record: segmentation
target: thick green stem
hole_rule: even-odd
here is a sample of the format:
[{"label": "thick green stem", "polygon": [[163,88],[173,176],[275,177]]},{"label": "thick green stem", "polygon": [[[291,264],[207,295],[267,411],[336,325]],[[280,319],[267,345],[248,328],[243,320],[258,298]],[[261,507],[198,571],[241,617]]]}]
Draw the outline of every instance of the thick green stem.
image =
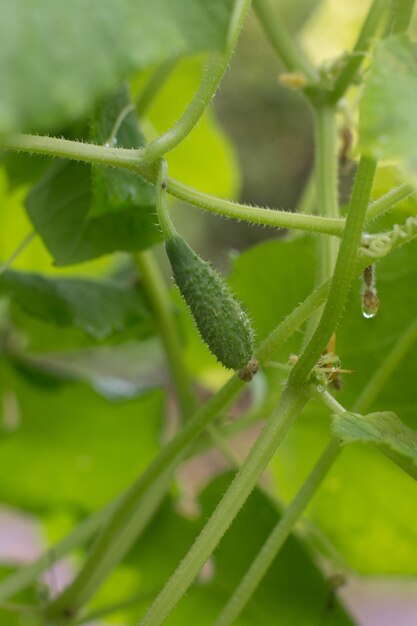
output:
[{"label": "thick green stem", "polygon": [[271,45],[284,65],[289,71],[293,72],[297,71],[302,73],[310,83],[317,83],[319,79],[316,69],[312,66],[307,58],[294,42],[294,38],[288,33],[283,26],[280,18],[271,7],[269,0],[254,0],[254,9],[260,23]]},{"label": "thick green stem", "polygon": [[[336,115],[335,108],[324,102],[313,103],[315,130],[315,165],[314,169],[315,179],[317,212],[324,218],[339,219],[338,186],[338,164]],[[339,242],[336,238],[320,235],[316,240],[316,245],[318,264],[316,275],[316,285],[321,285],[333,275],[339,246]],[[317,310],[309,319],[304,336],[304,346],[309,341],[319,321],[321,311]]]},{"label": "thick green stem", "polygon": [[[332,219],[339,219],[338,190],[338,169],[337,136],[336,115],[334,107],[324,103],[316,106],[314,110],[316,137],[316,160],[315,164],[317,209],[321,216]],[[317,240],[319,245],[320,263],[318,284],[321,284],[333,275],[339,244],[337,239],[330,237],[321,237]]]},{"label": "thick green stem", "polygon": [[323,480],[339,455],[340,447],[337,439],[332,439],[294,499],[272,531],[231,597],[215,622],[213,626],[228,626],[233,624],[250,599],[288,537],[299,518],[318,489]]},{"label": "thick green stem", "polygon": [[212,56],[205,70],[202,82],[196,93],[187,107],[184,113],[174,126],[170,128],[167,132],[148,145],[145,149],[145,159],[149,162],[153,162],[174,148],[185,139],[196,125],[207,108],[215,94],[228,66],[249,8],[251,0],[236,0],[231,20],[226,49],[225,53],[221,55],[217,53]]},{"label": "thick green stem", "polygon": [[350,286],[357,268],[357,256],[362,237],[362,231],[377,163],[369,157],[362,157],[357,172],[349,206],[345,229],[337,259],[328,299],[318,326],[300,358],[295,365],[290,374],[288,383],[290,387],[298,388],[304,385],[317,361],[335,329],[343,310]]},{"label": "thick green stem", "polygon": [[346,90],[352,83],[363,61],[380,24],[384,14],[388,12],[388,8],[390,0],[374,0],[364,22],[356,43],[354,48],[344,68],[336,81],[331,96],[333,102],[337,102],[344,94]]},{"label": "thick green stem", "polygon": [[171,312],[171,306],[164,281],[157,265],[152,251],[146,251],[135,255],[136,264],[139,270],[142,282],[154,312],[165,351],[180,407],[182,416],[187,419],[191,416],[196,406],[191,379],[184,362],[182,355],[183,350],[181,344],[176,324]]},{"label": "thick green stem", "polygon": [[261,474],[269,462],[279,444],[308,399],[307,393],[295,393],[288,390],[284,392],[279,406],[265,428],[243,464],[240,470],[191,548],[158,596],[141,623],[141,626],[158,626],[164,623],[166,618],[193,581],[227,530],[254,487]]}]

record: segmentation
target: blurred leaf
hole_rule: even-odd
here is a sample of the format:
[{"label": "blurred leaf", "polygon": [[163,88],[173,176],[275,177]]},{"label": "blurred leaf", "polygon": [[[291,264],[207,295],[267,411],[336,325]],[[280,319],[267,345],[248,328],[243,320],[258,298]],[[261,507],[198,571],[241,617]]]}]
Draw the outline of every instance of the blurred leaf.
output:
[{"label": "blurred leaf", "polygon": [[[92,203],[89,213],[90,217],[100,216],[109,213],[114,213],[135,208],[143,214],[148,208],[154,206],[154,188],[134,173],[120,169],[92,166]],[[131,101],[129,91],[126,86],[122,86],[114,95],[98,106],[93,119],[90,136],[90,142],[102,145],[110,142],[111,145],[127,148],[139,148],[144,142],[143,137],[139,130],[134,108]]]},{"label": "blurred leaf", "polygon": [[[344,626],[352,623],[336,601],[332,609],[328,607],[330,588],[309,555],[297,539],[291,536],[286,543],[245,610],[236,622],[236,626],[247,626],[255,624],[289,626],[309,626],[325,620],[326,626]],[[279,518],[276,508],[264,494],[257,489],[251,495],[206,567],[204,572],[186,594],[166,622],[170,626],[188,624],[210,625],[229,597]],[[133,550],[128,560],[138,574],[141,594],[154,593],[166,580],[187,550],[229,485],[232,477],[228,474],[215,479],[201,495],[201,510],[198,520],[185,519],[176,512],[171,501],[166,502]],[[121,623],[135,624],[150,603],[150,598],[146,598],[136,609],[118,613]]]},{"label": "blurred leaf", "polygon": [[167,383],[168,375],[166,370],[165,355],[158,340],[154,338],[147,341],[122,343],[121,345],[92,347],[82,350],[73,350],[66,352],[47,352],[39,354],[20,354],[15,357],[15,363],[20,369],[24,367],[28,373],[50,376],[56,379],[77,380],[89,382],[95,390],[110,399],[120,399],[138,396],[156,387],[160,387]]},{"label": "blurred leaf", "polygon": [[393,412],[379,412],[363,416],[353,413],[348,413],[333,416],[333,430],[344,445],[357,442],[372,444],[392,460],[415,479],[417,479],[417,433],[403,424]]},{"label": "blurred leaf", "polygon": [[83,384],[74,384],[44,389],[8,372],[5,384],[13,387],[18,403],[20,422],[17,428],[2,438],[0,442],[0,497],[2,501],[25,509],[41,511],[50,508],[80,507],[88,511],[96,509],[115,496],[143,471],[158,450],[163,396],[160,391],[154,391],[137,399],[115,404],[103,399]]},{"label": "blurred leaf", "polygon": [[34,4],[28,0],[16,0],[12,3],[2,0],[1,4],[0,45],[1,71],[3,87],[0,103],[0,133],[28,130],[42,131],[55,129],[64,122],[83,115],[91,106],[96,98],[116,87],[127,74],[175,54],[184,54],[209,49],[220,50],[224,47],[232,4],[231,0],[143,0],[139,2],[132,0],[105,0],[93,5],[85,0],[78,0],[68,3],[43,0]]},{"label": "blurred leaf", "polygon": [[19,272],[11,270],[7,270],[0,275],[0,294],[6,294],[28,314],[58,326],[73,326],[80,329],[99,340],[105,338],[114,333],[121,332],[127,327],[136,327],[144,325],[149,329],[153,326],[150,314],[146,307],[143,299],[137,289],[126,287],[114,281],[106,280],[97,281],[85,279],[69,278],[47,278],[39,274]]},{"label": "blurred leaf", "polygon": [[135,251],[149,247],[160,239],[152,204],[142,206],[140,210],[135,206],[116,214],[107,214],[93,218],[88,216],[92,200],[91,194],[90,175],[91,169],[88,165],[65,161],[54,164],[36,186],[31,189],[26,200],[27,211],[36,229],[58,265],[68,265],[94,258],[119,250]]},{"label": "blurred leaf", "polygon": [[390,37],[378,43],[375,56],[360,105],[360,145],[362,150],[372,154],[377,158],[398,158],[409,174],[417,181],[417,125],[413,103],[417,97],[417,44],[410,41],[406,35]]},{"label": "blurred leaf", "polygon": [[346,3],[341,3],[337,0],[323,0],[318,3],[317,9],[307,21],[302,31],[302,42],[310,58],[316,63],[320,63],[332,61],[353,48],[361,25],[371,5],[372,0],[352,0]]}]

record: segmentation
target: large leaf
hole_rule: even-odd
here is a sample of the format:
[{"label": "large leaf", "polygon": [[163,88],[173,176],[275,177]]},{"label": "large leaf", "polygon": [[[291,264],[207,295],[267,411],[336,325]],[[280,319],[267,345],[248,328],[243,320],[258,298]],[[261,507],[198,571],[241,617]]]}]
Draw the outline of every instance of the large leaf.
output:
[{"label": "large leaf", "polygon": [[417,97],[417,44],[410,41],[406,35],[389,37],[378,44],[375,57],[365,88],[360,107],[360,143],[362,150],[373,153],[377,158],[398,158],[408,172],[417,181],[417,124],[414,104]]},{"label": "large leaf", "polygon": [[[332,541],[349,565],[365,573],[417,574],[417,533],[414,521],[417,516],[417,487],[413,480],[372,447],[350,446],[345,449],[309,507],[308,515]],[[354,404],[360,393],[396,342],[413,322],[417,306],[417,291],[411,287],[417,282],[417,245],[413,243],[397,251],[377,266],[377,286],[381,304],[378,314],[374,319],[366,320],[361,316],[360,287],[359,280],[352,288],[350,300],[338,329],[336,347],[344,367],[354,372],[344,376],[343,389],[336,396],[347,410],[354,410]],[[267,242],[252,249],[236,260],[231,279],[235,292],[246,302],[260,337],[294,307],[294,299],[299,302],[313,281],[314,265],[311,261],[313,252],[313,241],[305,238],[301,240]],[[318,401],[310,404],[287,436],[274,459],[272,467],[279,496],[287,501],[293,497],[329,440],[330,430],[330,412]],[[414,390],[417,373],[417,345],[410,345],[410,350],[366,411],[394,411],[411,428],[417,427],[417,409]],[[279,360],[286,362],[291,351],[299,352],[299,343],[292,343],[278,351]],[[277,384],[270,395],[283,389]]]},{"label": "large leaf", "polygon": [[333,416],[333,428],[335,433],[340,439],[343,444],[356,443],[371,443],[401,467],[415,479],[417,479],[417,433],[403,424],[393,412],[382,412],[369,414],[365,416],[349,412]]},{"label": "large leaf", "polygon": [[86,510],[94,510],[114,497],[141,473],[158,450],[162,405],[162,392],[154,391],[137,399],[115,404],[103,399],[85,385],[71,384],[55,387],[43,387],[32,384],[2,368],[4,391],[15,395],[20,422],[16,429],[3,436],[0,442],[0,501],[29,510],[39,510],[52,508],[81,507]]},{"label": "large leaf", "polygon": [[[309,626],[324,621],[329,626],[347,626],[351,621],[337,602],[329,609],[330,588],[308,553],[295,537],[290,537],[268,572],[245,610],[236,622],[236,626],[251,626],[256,623],[265,626]],[[213,568],[207,579],[202,578],[193,585],[165,623],[170,626],[196,623],[200,626],[211,626],[270,532],[279,519],[279,514],[273,504],[263,493],[256,489],[252,494],[215,552],[212,564]],[[150,602],[153,595],[166,580],[187,550],[230,483],[231,475],[223,475],[212,482],[201,495],[201,510],[198,519],[189,520],[175,512],[175,503],[167,501],[133,550],[127,561],[135,568],[139,581],[139,591],[144,594],[144,601],[134,610],[117,614],[121,623],[136,624]]]},{"label": "large leaf", "polygon": [[128,327],[135,327],[142,335],[144,330],[148,332],[153,326],[150,314],[138,290],[126,287],[114,281],[70,278],[66,279],[48,278],[38,274],[8,270],[0,274],[0,294],[7,294],[26,313],[41,320],[59,326],[78,328],[97,339],[103,339],[114,333],[123,331]]},{"label": "large leaf", "polygon": [[170,55],[185,54],[201,50],[221,50],[224,46],[232,4],[231,0],[105,0],[93,3],[87,0],[76,0],[68,2],[17,0],[12,2],[2,0],[0,4],[1,19],[0,28],[0,70],[3,88],[0,103],[0,133],[21,130],[52,130],[64,122],[85,114],[96,99],[112,89],[130,72],[162,60]]}]

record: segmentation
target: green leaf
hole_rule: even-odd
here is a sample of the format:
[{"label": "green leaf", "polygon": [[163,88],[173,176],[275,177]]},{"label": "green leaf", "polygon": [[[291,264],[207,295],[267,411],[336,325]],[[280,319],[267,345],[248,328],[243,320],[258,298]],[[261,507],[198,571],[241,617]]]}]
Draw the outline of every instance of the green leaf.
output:
[{"label": "green leaf", "polygon": [[2,17],[0,27],[0,71],[2,78],[2,95],[0,101],[0,133],[28,130],[44,131],[56,129],[61,124],[85,114],[96,100],[115,88],[129,73],[165,59],[169,56],[205,50],[222,50],[225,43],[232,4],[231,0],[135,0],[103,0],[93,4],[85,0],[75,0],[69,3],[43,0],[34,4],[29,0],[17,0],[13,2],[1,0],[0,7]]},{"label": "green leaf", "polygon": [[359,442],[372,444],[392,460],[415,479],[417,479],[417,433],[403,424],[393,412],[382,412],[372,413],[365,416],[349,412],[333,416],[333,430],[343,444]]},{"label": "green leaf", "polygon": [[70,384],[52,387],[43,387],[31,384],[25,379],[2,367],[2,379],[5,392],[13,394],[18,420],[17,428],[5,434],[0,441],[0,498],[2,502],[28,510],[66,509],[76,507],[89,511],[94,510],[103,505],[131,483],[145,468],[159,449],[160,426],[163,407],[163,395],[159,389],[134,400],[112,403],[99,396],[86,385]]},{"label": "green leaf", "polygon": [[[92,166],[92,202],[89,213],[90,217],[94,217],[136,208],[144,213],[146,207],[152,207],[155,201],[153,187],[133,173],[121,169]],[[126,86],[122,86],[117,92],[98,107],[93,118],[89,141],[102,145],[109,143],[115,146],[126,148],[138,148],[145,142],[139,129],[134,108],[131,101],[129,91]]]},{"label": "green leaf", "polygon": [[389,37],[378,43],[374,60],[366,84],[360,107],[360,146],[362,151],[370,152],[378,159],[398,158],[408,174],[417,180],[417,123],[414,104],[417,97],[417,44],[410,41],[406,35]]},{"label": "green leaf", "polygon": [[68,265],[105,255],[117,251],[135,251],[147,248],[160,239],[160,235],[153,210],[153,204],[143,205],[140,209],[133,207],[120,212],[116,215],[110,213],[97,217],[89,217],[89,212],[92,201],[91,190],[91,170],[90,166],[74,162],[58,162],[52,166],[38,184],[30,190],[26,200],[26,206],[31,221],[58,265]]},{"label": "green leaf", "polygon": [[[236,622],[236,626],[248,626],[254,624],[265,626],[309,626],[324,621],[329,626],[346,626],[352,623],[338,602],[329,610],[330,587],[311,557],[297,538],[291,536],[287,541],[243,613]],[[212,625],[217,615],[235,588],[280,516],[275,506],[260,490],[255,489],[215,552],[208,568],[208,577],[200,576],[166,621],[167,626],[178,626],[186,624]],[[174,502],[167,501],[147,529],[126,561],[133,567],[139,578],[139,592],[144,594],[144,600],[136,608],[116,614],[121,623],[137,623],[151,601],[151,597],[166,580],[186,552],[229,485],[232,475],[226,474],[217,478],[204,490],[199,499],[200,508],[198,519],[188,519],[179,514]],[[210,577],[210,564],[213,569]]]},{"label": "green leaf", "polygon": [[136,328],[140,334],[149,333],[153,327],[152,318],[138,290],[121,285],[115,281],[68,278],[48,278],[38,274],[7,270],[0,275],[0,294],[6,294],[26,313],[40,320],[59,326],[79,328],[96,339],[101,340],[115,333],[119,333],[128,328]]}]

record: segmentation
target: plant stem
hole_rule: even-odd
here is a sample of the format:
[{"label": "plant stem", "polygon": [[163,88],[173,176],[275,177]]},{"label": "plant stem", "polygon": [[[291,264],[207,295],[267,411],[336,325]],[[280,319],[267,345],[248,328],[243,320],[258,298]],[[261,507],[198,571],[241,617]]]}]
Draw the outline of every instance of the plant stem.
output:
[{"label": "plant stem", "polygon": [[318,73],[301,50],[296,45],[293,38],[288,34],[283,26],[279,17],[271,7],[269,0],[254,0],[253,4],[256,15],[271,45],[286,68],[292,72],[299,71],[307,78],[310,83],[317,83],[319,79]]},{"label": "plant stem", "polygon": [[366,222],[372,221],[392,208],[397,204],[402,201],[415,194],[416,192],[414,187],[406,183],[404,183],[393,189],[369,204],[366,215]]},{"label": "plant stem", "polygon": [[337,102],[344,94],[346,90],[352,83],[363,61],[380,24],[383,15],[387,12],[388,8],[389,0],[374,0],[364,22],[353,50],[344,68],[337,79],[331,95],[332,102]]},{"label": "plant stem", "polygon": [[255,207],[225,199],[215,197],[196,190],[176,180],[169,178],[167,188],[169,193],[182,200],[203,209],[224,216],[257,224],[285,228],[306,230],[310,232],[317,232],[330,235],[342,236],[344,227],[344,220],[327,218],[314,215],[308,215],[273,209]]},{"label": "plant stem", "polygon": [[[338,191],[338,164],[336,115],[335,108],[322,101],[316,102],[312,101],[313,106],[315,127],[315,162],[314,166],[316,195],[316,204],[318,213],[324,218],[335,219],[339,218]],[[339,246],[338,239],[331,237],[321,236],[316,239],[316,254],[318,258],[318,267],[316,273],[316,285],[320,285],[330,278],[333,274]],[[309,319],[305,331],[303,341],[303,347],[307,344],[317,326],[321,312],[318,308]]]},{"label": "plant stem", "polygon": [[247,604],[291,532],[293,528],[325,477],[339,455],[340,447],[338,442],[334,437],[323,453],[294,499],[272,531],[264,544],[225,606],[216,620],[213,626],[230,626],[237,618]]},{"label": "plant stem", "polygon": [[[196,190],[168,176],[167,183],[167,192],[176,197],[195,206],[219,215],[262,225],[266,225],[278,228],[300,229],[309,232],[315,232],[342,237],[345,225],[345,220],[328,218],[314,215],[307,215],[274,209],[255,207],[216,197]],[[15,134],[0,139],[0,146],[7,149],[35,154],[43,154],[59,158],[65,158],[90,163],[127,169],[136,173],[155,185],[158,173],[157,167],[146,164],[143,159],[143,149],[136,149],[113,148],[52,137],[19,134]],[[381,201],[385,203],[382,210],[387,210],[409,194],[403,196],[402,191],[398,198],[393,194],[392,202],[387,198],[387,194],[373,203],[371,207]],[[378,213],[377,207],[373,211],[373,216]]]},{"label": "plant stem", "polygon": [[160,226],[165,240],[169,240],[175,236],[176,232],[168,213],[166,202],[166,192],[168,176],[167,164],[165,160],[161,158],[159,165],[159,169],[155,187],[156,185],[156,210]]},{"label": "plant stem", "polygon": [[[43,154],[60,158],[66,158],[100,165],[118,167],[132,171],[155,185],[159,169],[154,165],[149,165],[143,158],[143,148],[137,149],[112,148],[52,137],[19,134],[15,134],[0,139],[0,147],[8,149],[36,154]],[[167,191],[172,195],[186,202],[193,204],[198,207],[221,215],[258,224],[267,225],[279,228],[292,228],[341,236],[344,228],[344,220],[331,220],[317,216],[312,216],[271,209],[255,207],[216,197],[196,190],[170,177],[167,180]]]},{"label": "plant stem", "polygon": [[415,2],[415,0],[392,0],[394,17],[392,29],[392,33],[398,34],[402,32],[406,32],[409,27],[413,11]]},{"label": "plant stem", "polygon": [[156,262],[152,251],[145,251],[135,255],[135,259],[143,284],[146,293],[149,299],[156,318],[174,384],[182,415],[186,420],[192,414],[196,406],[191,379],[182,357],[182,348],[176,324],[171,312],[171,306],[163,279]]},{"label": "plant stem", "polygon": [[290,390],[286,390],[277,409],[264,429],[235,478],[185,557],[164,587],[141,622],[141,626],[158,626],[163,623],[173,608],[188,588],[227,530],[254,487],[259,477],[269,462],[276,449],[297,416],[306,402],[308,397],[307,393],[294,393]]},{"label": "plant stem", "polygon": [[386,354],[378,369],[376,369],[374,373],[357,399],[353,410],[362,413],[366,413],[376,398],[387,383],[394,372],[417,340],[417,318],[415,318],[395,343],[391,350]]},{"label": "plant stem", "polygon": [[197,91],[181,117],[169,130],[146,147],[144,155],[147,162],[153,162],[174,148],[185,139],[196,125],[207,108],[215,94],[228,66],[249,8],[251,0],[236,0],[231,19],[225,54],[212,54],[204,73],[203,79]]},{"label": "plant stem", "polygon": [[[338,166],[337,143],[337,133],[335,109],[325,103],[314,106],[316,137],[316,160],[315,164],[317,209],[321,216],[328,218],[339,218],[338,193]],[[320,264],[318,284],[321,284],[333,275],[339,244],[337,239],[330,237],[319,237],[318,242],[320,254]]]},{"label": "plant stem", "polygon": [[305,385],[310,373],[328,342],[341,316],[349,289],[357,268],[357,256],[362,236],[362,231],[373,180],[376,169],[376,161],[368,157],[362,157],[356,175],[348,210],[346,225],[339,251],[328,297],[320,322],[311,339],[290,374],[288,382],[289,386],[295,388]]}]

